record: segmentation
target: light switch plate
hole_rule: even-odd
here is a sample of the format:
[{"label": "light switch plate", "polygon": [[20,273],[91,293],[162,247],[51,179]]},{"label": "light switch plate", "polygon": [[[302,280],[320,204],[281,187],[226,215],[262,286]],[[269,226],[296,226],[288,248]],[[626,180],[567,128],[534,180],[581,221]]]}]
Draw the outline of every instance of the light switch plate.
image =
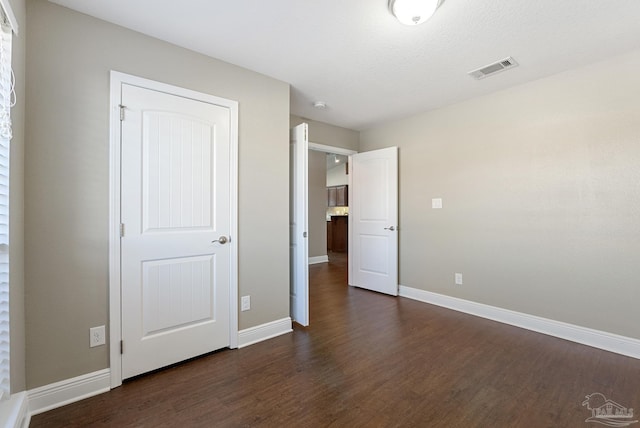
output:
[{"label": "light switch plate", "polygon": [[463,284],[463,280],[462,275],[461,273],[455,273],[455,277],[454,277],[456,286],[457,285],[461,285]]},{"label": "light switch plate", "polygon": [[432,209],[441,209],[443,206],[442,202],[442,198],[433,198],[432,201]]},{"label": "light switch plate", "polygon": [[246,295],[248,296],[242,296],[241,299],[241,311],[246,311],[250,310],[251,304],[250,295]]}]

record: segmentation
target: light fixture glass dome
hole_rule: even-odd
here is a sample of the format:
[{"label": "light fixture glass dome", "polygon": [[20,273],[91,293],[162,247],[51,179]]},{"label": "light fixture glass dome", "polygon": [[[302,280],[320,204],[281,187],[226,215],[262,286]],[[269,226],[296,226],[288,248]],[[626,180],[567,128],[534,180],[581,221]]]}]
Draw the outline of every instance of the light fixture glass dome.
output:
[{"label": "light fixture glass dome", "polygon": [[417,25],[422,23],[429,19],[433,15],[441,0],[389,0],[389,6],[392,13],[402,24],[409,25]]}]

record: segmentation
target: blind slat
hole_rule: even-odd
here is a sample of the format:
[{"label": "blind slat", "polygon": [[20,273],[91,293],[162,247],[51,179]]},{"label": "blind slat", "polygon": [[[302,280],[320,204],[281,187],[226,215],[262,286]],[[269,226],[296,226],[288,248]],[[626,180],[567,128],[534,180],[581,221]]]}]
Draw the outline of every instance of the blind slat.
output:
[{"label": "blind slat", "polygon": [[9,267],[9,188],[10,166],[10,150],[11,128],[10,109],[12,105],[14,83],[12,79],[11,64],[11,50],[12,34],[11,29],[1,24],[0,29],[0,400],[8,398],[10,394],[10,368],[9,291],[10,284]]}]

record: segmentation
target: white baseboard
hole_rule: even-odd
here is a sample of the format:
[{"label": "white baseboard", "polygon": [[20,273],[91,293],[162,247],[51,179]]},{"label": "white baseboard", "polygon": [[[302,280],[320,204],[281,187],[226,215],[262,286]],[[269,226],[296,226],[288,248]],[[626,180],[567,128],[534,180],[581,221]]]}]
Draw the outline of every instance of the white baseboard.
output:
[{"label": "white baseboard", "polygon": [[12,394],[8,400],[0,402],[0,426],[8,428],[24,428],[28,427],[30,420],[28,409],[28,396],[26,392],[22,392],[18,393]]},{"label": "white baseboard", "polygon": [[623,355],[640,359],[640,340],[575,325],[517,312],[479,303],[413,288],[400,286],[399,295],[403,297],[443,307],[526,329]]},{"label": "white baseboard", "polygon": [[238,347],[241,348],[287,333],[292,332],[292,321],[290,317],[285,318],[260,325],[239,331],[238,336]]},{"label": "white baseboard", "polygon": [[309,264],[310,265],[315,264],[324,263],[329,261],[328,256],[329,255],[325,255],[321,256],[309,257],[308,265]]},{"label": "white baseboard", "polygon": [[33,389],[28,391],[29,410],[30,416],[35,415],[93,396],[106,392],[110,390],[110,368],[98,371]]}]

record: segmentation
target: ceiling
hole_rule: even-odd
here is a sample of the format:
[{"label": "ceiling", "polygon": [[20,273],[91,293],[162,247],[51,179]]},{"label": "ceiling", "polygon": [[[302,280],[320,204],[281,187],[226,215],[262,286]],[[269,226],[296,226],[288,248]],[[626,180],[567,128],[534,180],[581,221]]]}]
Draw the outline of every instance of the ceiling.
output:
[{"label": "ceiling", "polygon": [[[432,18],[422,25],[411,27],[400,24],[388,11],[387,0],[231,0],[50,0],[55,3],[269,76],[291,84],[291,114],[356,130],[368,129],[380,123],[444,106],[640,48],[640,0],[445,0]],[[478,81],[468,77],[467,72],[512,55],[520,66]],[[328,107],[323,110],[312,107],[315,101],[325,101]]]}]

